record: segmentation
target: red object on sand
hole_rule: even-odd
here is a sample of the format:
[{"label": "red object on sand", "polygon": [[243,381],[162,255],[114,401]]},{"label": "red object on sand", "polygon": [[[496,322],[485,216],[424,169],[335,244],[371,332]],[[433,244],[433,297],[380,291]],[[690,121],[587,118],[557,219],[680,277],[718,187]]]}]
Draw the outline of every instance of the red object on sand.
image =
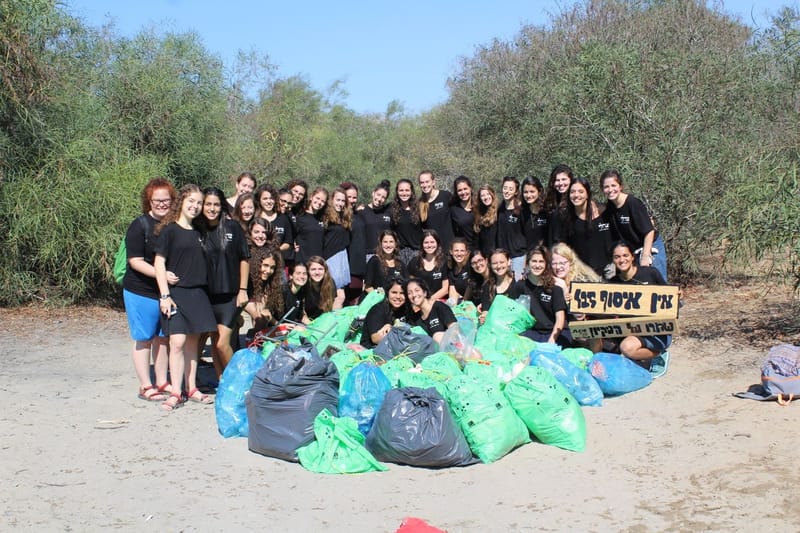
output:
[{"label": "red object on sand", "polygon": [[445,531],[432,526],[423,520],[413,517],[406,517],[402,522],[400,526],[395,533],[446,533]]}]

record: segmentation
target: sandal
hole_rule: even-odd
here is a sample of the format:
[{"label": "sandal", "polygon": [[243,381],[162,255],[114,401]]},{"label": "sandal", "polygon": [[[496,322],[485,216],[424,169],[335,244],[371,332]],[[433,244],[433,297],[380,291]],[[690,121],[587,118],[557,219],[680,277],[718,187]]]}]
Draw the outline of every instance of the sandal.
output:
[{"label": "sandal", "polygon": [[171,391],[171,385],[169,381],[167,381],[161,385],[159,385],[155,388],[161,393],[165,393],[169,394]]},{"label": "sandal", "polygon": [[179,408],[183,403],[183,399],[181,395],[176,393],[172,393],[161,405],[161,409],[165,411],[170,412],[175,410]]},{"label": "sandal", "polygon": [[209,405],[214,403],[214,399],[207,395],[202,393],[198,388],[194,388],[187,393],[187,400],[192,402]]},{"label": "sandal", "polygon": [[139,387],[138,398],[143,400],[152,402],[163,401],[167,399],[167,398],[160,389],[151,385],[143,387]]}]

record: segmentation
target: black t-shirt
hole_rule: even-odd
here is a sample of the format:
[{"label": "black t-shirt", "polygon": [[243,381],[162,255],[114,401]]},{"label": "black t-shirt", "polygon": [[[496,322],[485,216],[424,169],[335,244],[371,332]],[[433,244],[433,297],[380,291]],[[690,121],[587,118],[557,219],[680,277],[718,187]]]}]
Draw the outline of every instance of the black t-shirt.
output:
[{"label": "black t-shirt", "polygon": [[302,263],[306,263],[311,256],[323,256],[325,231],[322,221],[315,216],[305,212],[297,217],[295,227],[295,241],[299,247],[296,257],[297,262]]},{"label": "black t-shirt", "polygon": [[[488,289],[485,279],[479,274],[470,271],[470,276],[468,285],[467,294],[464,296],[475,305],[478,306],[482,304],[484,291]],[[488,311],[488,308],[484,309]]]},{"label": "black t-shirt", "polygon": [[[203,233],[203,248],[206,262],[208,294],[213,295],[236,294],[242,286],[246,286],[247,280],[240,280],[240,262],[249,259],[250,253],[246,239],[240,225],[234,221],[225,219],[220,221],[219,226],[209,229]],[[244,281],[244,285],[239,282]]]},{"label": "black t-shirt", "polygon": [[174,273],[179,279],[177,286],[186,288],[207,286],[207,269],[203,251],[201,234],[196,229],[186,229],[174,222],[161,229],[155,248],[155,253],[166,258],[166,270]]},{"label": "black t-shirt", "polygon": [[392,223],[392,227],[398,235],[400,242],[400,248],[411,248],[418,251],[421,247],[422,231],[421,222],[414,223],[412,220],[411,210],[401,209],[399,219],[397,223]]},{"label": "black t-shirt", "polygon": [[445,332],[449,326],[457,321],[451,309],[444,302],[434,301],[430,312],[427,318],[422,318],[421,313],[416,313],[411,316],[410,323],[415,326],[420,326],[431,336],[438,332]]},{"label": "black t-shirt", "polygon": [[452,197],[451,192],[444,190],[439,190],[434,200],[428,202],[428,216],[425,225],[425,229],[431,229],[436,231],[440,239],[443,249],[448,250],[451,242],[454,236],[450,210],[450,205]]},{"label": "black t-shirt", "polygon": [[555,324],[556,313],[559,311],[567,311],[567,307],[563,291],[559,286],[554,286],[550,289],[546,290],[540,285],[535,285],[527,278],[524,282],[524,293],[530,296],[530,313],[535,318],[536,322],[533,328],[536,332],[551,333]]},{"label": "black t-shirt", "polygon": [[290,310],[295,309],[285,318],[295,322],[300,322],[303,316],[305,295],[306,291],[306,286],[304,286],[296,293],[292,292],[291,287],[291,281],[283,286],[283,290],[284,306],[283,315],[286,315]]},{"label": "black t-shirt", "polygon": [[441,266],[436,267],[432,270],[425,270],[420,264],[418,255],[408,264],[408,271],[411,276],[419,278],[425,281],[427,284],[431,294],[435,293],[441,289],[443,284],[443,281],[448,279],[448,271],[446,261],[443,261]]},{"label": "black t-shirt", "polygon": [[463,237],[467,242],[468,249],[473,249],[477,246],[476,239],[476,235],[474,229],[474,219],[472,211],[467,211],[459,204],[450,207],[450,213],[455,237]]},{"label": "black t-shirt", "polygon": [[[310,280],[306,287],[306,293],[304,302],[306,315],[312,320],[315,319],[325,312],[320,306],[321,299],[319,291],[319,288],[315,288]],[[331,301],[335,296],[336,288],[332,287]]]},{"label": "black t-shirt", "polygon": [[329,259],[341,251],[346,250],[350,242],[350,231],[345,228],[341,225],[329,222],[324,232],[323,256],[325,259]]},{"label": "black t-shirt", "polygon": [[521,214],[514,214],[513,210],[506,209],[505,201],[498,210],[497,229],[497,247],[507,250],[510,253],[512,258],[515,257],[524,256],[526,251],[526,240],[523,231]]},{"label": "black t-shirt", "polygon": [[392,228],[391,219],[391,212],[389,205],[385,205],[377,210],[375,210],[368,206],[358,212],[364,221],[365,229],[365,246],[367,254],[374,254],[379,244],[380,232]]},{"label": "black t-shirt", "polygon": [[348,248],[348,256],[351,276],[363,277],[366,272],[366,255],[367,251],[365,238],[366,230],[365,223],[360,211],[354,214],[352,221],[352,226],[350,232],[350,240]]},{"label": "black t-shirt", "polygon": [[522,211],[523,230],[525,237],[527,249],[529,250],[540,244],[545,246],[549,246],[549,215],[543,210],[536,214],[532,213],[528,207],[524,207]]},{"label": "black t-shirt", "polygon": [[636,274],[629,280],[622,280],[617,274],[611,281],[614,283],[644,285],[664,285],[667,283],[656,268],[648,266],[638,266]]},{"label": "black t-shirt", "polygon": [[477,236],[478,247],[485,257],[489,258],[491,254],[498,246],[497,238],[498,224],[496,223],[490,226],[480,226],[480,230]]},{"label": "black t-shirt", "polygon": [[385,284],[393,278],[398,277],[408,279],[408,271],[406,267],[399,258],[395,258],[395,267],[387,267],[385,272],[378,256],[373,256],[367,264],[367,270],[364,283],[364,287],[375,288],[384,288]]},{"label": "black t-shirt", "polygon": [[279,245],[287,243],[290,245],[288,249],[281,252],[285,263],[294,260],[294,228],[290,219],[286,214],[278,213],[274,221],[271,221],[272,228],[277,238]]},{"label": "black t-shirt", "polygon": [[523,287],[522,283],[518,281],[513,281],[508,287],[505,292],[492,295],[488,283],[484,284],[481,296],[481,307],[482,311],[488,311],[496,295],[501,294],[513,300],[519,297],[523,292]]},{"label": "black t-shirt", "polygon": [[[149,264],[153,265],[155,254],[155,246],[157,238],[153,232],[159,222],[148,214],[143,214],[136,218],[127,229],[125,238],[127,259],[140,257]],[[152,298],[158,298],[159,292],[155,278],[147,276],[135,270],[128,264],[123,280],[123,288],[134,294]]]},{"label": "black t-shirt", "polygon": [[618,240],[622,239],[632,246],[634,250],[642,247],[644,242],[644,238],[647,233],[654,230],[647,208],[643,202],[629,194],[622,206],[618,208],[610,201],[606,203],[606,210],[604,214],[606,221],[612,223],[614,234],[614,239]]},{"label": "black t-shirt", "polygon": [[362,330],[361,345],[367,348],[372,348],[376,345],[371,341],[371,335],[378,331],[386,325],[392,325],[397,320],[404,320],[407,312],[406,305],[395,311],[388,302],[384,300],[370,309],[365,318]]},{"label": "black t-shirt", "polygon": [[554,242],[563,242],[569,245],[583,262],[590,266],[595,272],[602,276],[604,267],[611,262],[611,253],[612,237],[611,224],[602,216],[595,218],[587,225],[585,221],[578,219],[573,223],[567,217],[565,211],[561,211],[557,221],[553,221],[557,227],[553,233]]},{"label": "black t-shirt", "polygon": [[459,271],[448,269],[448,277],[451,287],[454,287],[457,293],[462,297],[464,297],[467,291],[469,285],[470,273],[470,269],[469,265],[466,265]]}]

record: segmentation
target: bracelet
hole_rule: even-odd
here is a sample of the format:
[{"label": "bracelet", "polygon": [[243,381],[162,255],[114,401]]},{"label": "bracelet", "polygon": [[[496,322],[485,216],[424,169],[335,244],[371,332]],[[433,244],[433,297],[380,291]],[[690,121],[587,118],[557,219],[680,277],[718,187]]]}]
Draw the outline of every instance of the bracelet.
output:
[{"label": "bracelet", "polygon": [[163,300],[169,299],[170,298],[170,294],[168,293],[166,294],[164,294],[160,295],[160,299]]},{"label": "bracelet", "polygon": [[243,291],[247,291],[247,288],[245,287],[240,287],[240,289],[238,290]]}]

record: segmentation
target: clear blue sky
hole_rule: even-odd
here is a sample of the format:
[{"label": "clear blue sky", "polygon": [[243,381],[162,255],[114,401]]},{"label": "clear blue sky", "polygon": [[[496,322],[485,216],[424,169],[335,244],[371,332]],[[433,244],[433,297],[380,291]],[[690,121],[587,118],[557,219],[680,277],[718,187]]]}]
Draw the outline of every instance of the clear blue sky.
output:
[{"label": "clear blue sky", "polygon": [[[161,30],[177,32],[196,31],[209,51],[221,57],[228,67],[232,66],[238,50],[254,50],[267,55],[278,68],[278,76],[304,75],[315,89],[323,91],[336,80],[343,79],[348,96],[345,103],[357,112],[383,112],[390,101],[399,100],[410,114],[424,111],[447,99],[446,79],[456,71],[459,57],[472,56],[477,45],[489,43],[494,38],[511,39],[524,24],[547,25],[551,15],[560,12],[560,6],[573,5],[570,1],[540,0],[440,0],[392,2],[359,0],[339,2],[326,1],[206,0],[65,0],[69,11],[95,27],[113,20],[118,34],[131,37],[144,27],[154,25]],[[749,26],[768,24],[767,13],[775,13],[783,5],[797,5],[797,0],[729,0],[723,3],[725,11],[740,17]]]}]

